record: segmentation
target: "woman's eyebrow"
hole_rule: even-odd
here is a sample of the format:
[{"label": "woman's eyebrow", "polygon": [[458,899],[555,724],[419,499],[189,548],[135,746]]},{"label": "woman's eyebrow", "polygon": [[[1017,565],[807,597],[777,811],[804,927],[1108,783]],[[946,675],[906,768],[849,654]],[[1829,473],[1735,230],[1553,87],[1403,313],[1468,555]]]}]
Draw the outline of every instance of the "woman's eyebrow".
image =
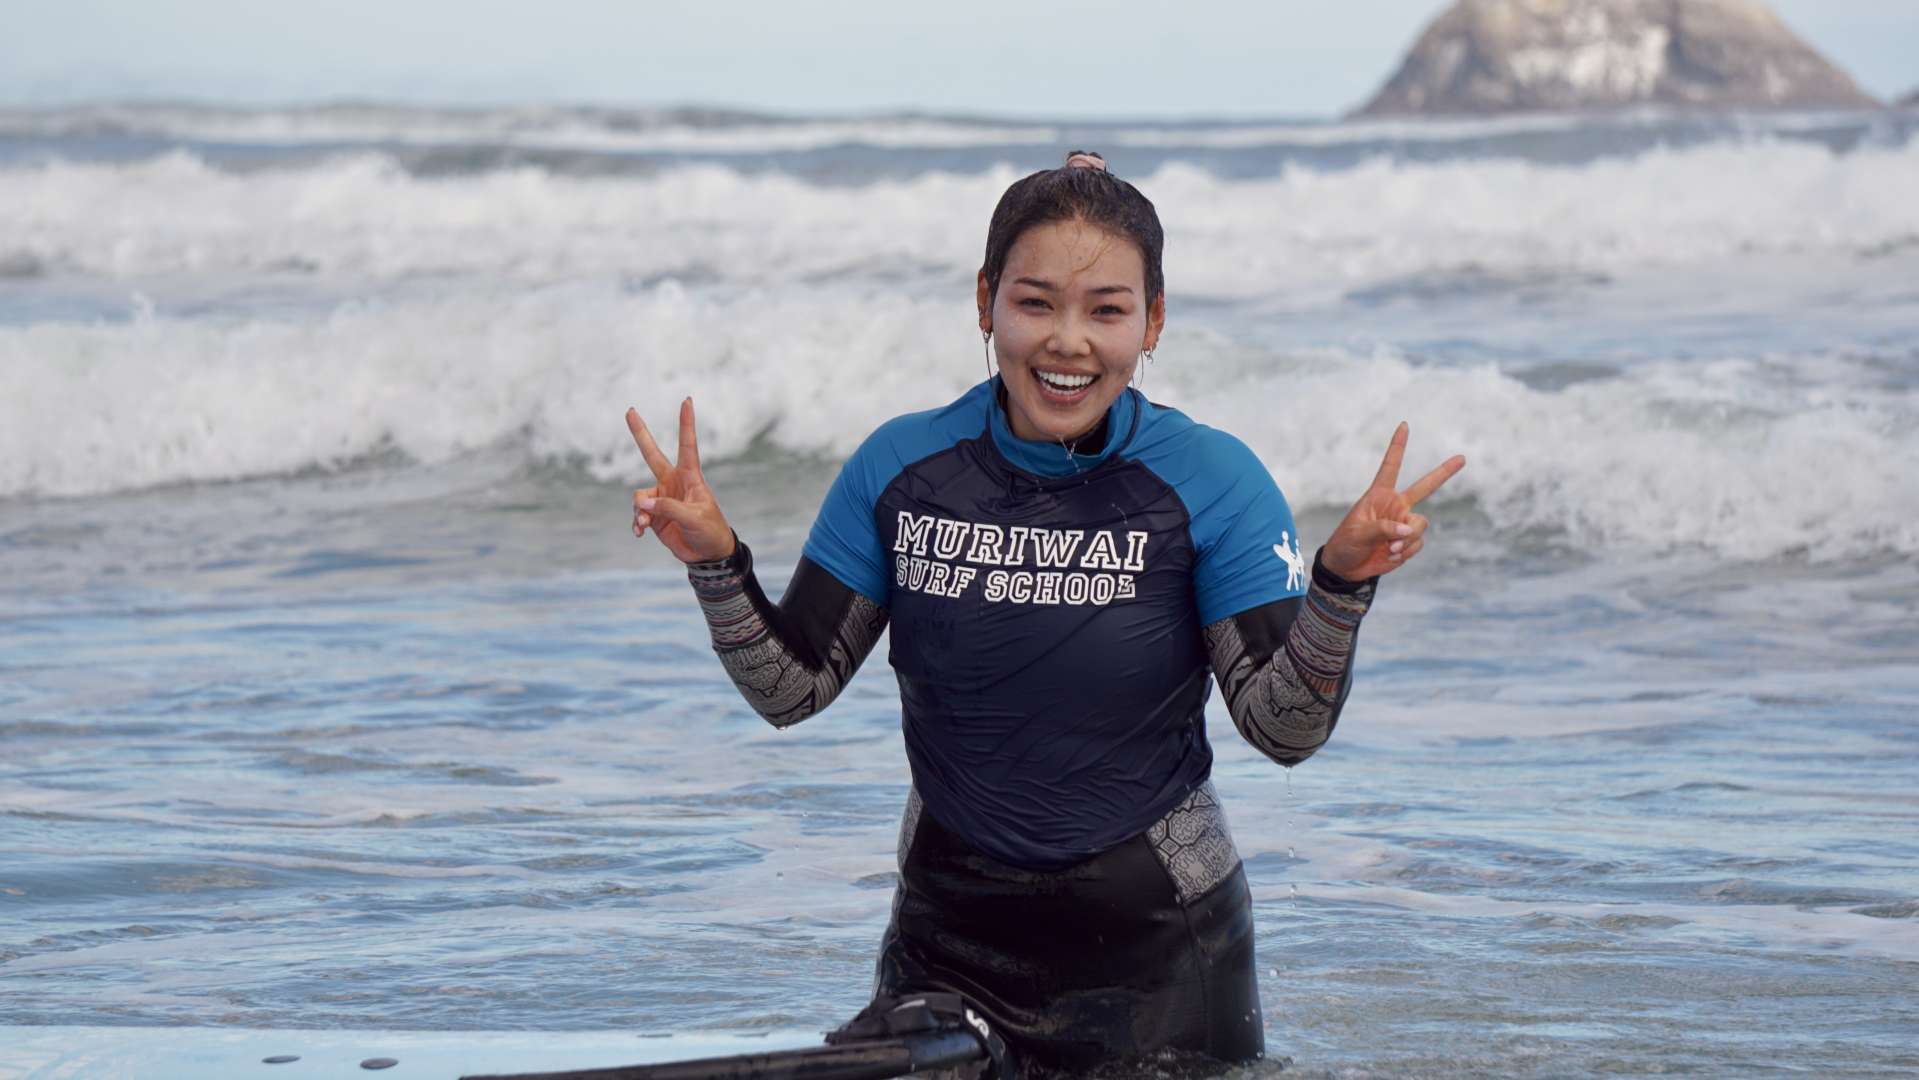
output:
[{"label": "woman's eyebrow", "polygon": [[[1015,284],[1028,286],[1051,292],[1058,291],[1058,286],[1051,282],[1043,279],[1023,276],[1015,279]],[[1089,289],[1089,293],[1096,295],[1106,295],[1122,293],[1130,293],[1134,291],[1130,286],[1122,284],[1112,284]]]}]

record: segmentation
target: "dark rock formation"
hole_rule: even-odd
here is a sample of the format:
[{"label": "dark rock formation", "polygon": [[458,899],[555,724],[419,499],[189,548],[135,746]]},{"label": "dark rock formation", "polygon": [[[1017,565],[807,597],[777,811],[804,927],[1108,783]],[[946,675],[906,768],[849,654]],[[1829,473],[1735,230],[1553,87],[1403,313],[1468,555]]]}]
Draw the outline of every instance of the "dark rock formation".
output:
[{"label": "dark rock formation", "polygon": [[1428,26],[1391,79],[1357,115],[1477,114],[1529,110],[1584,110],[1640,105],[1759,108],[1875,106],[1850,78],[1797,37],[1759,0],[1458,0]]}]

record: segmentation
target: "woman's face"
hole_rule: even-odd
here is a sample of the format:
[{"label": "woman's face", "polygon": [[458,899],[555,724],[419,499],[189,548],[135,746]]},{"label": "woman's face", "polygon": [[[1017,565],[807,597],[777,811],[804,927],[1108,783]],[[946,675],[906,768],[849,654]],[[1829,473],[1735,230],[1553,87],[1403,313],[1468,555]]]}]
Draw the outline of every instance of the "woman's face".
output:
[{"label": "woman's face", "polygon": [[1131,378],[1140,352],[1154,348],[1164,319],[1163,297],[1145,303],[1143,258],[1130,240],[1091,223],[1075,220],[1033,226],[1019,236],[1008,253],[997,296],[990,298],[984,273],[979,276],[978,293],[982,329],[994,332],[994,349],[1007,392],[1010,427],[1021,439],[1071,441],[1093,430]]}]

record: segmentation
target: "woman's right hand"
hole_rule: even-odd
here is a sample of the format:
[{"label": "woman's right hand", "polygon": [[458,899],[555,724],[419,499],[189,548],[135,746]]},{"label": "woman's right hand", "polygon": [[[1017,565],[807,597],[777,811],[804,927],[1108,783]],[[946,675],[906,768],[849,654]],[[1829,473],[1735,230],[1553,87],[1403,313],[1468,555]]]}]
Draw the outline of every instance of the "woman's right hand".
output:
[{"label": "woman's right hand", "polygon": [[633,497],[634,509],[633,532],[637,539],[650,528],[670,552],[683,563],[715,561],[732,555],[737,541],[700,470],[693,406],[690,396],[681,405],[679,420],[679,461],[671,462],[663,454],[635,409],[628,408],[626,423],[653,474],[656,486],[636,490]]}]

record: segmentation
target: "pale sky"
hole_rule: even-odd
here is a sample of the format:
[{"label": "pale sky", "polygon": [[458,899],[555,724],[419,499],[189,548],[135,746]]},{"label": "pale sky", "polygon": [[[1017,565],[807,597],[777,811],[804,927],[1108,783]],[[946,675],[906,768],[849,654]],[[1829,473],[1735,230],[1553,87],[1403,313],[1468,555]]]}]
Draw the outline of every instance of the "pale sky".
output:
[{"label": "pale sky", "polygon": [[[925,111],[1035,117],[1332,116],[1364,101],[1445,0],[1102,0],[985,0],[943,5],[894,0],[708,0],[698,3],[650,3],[643,0],[39,0],[0,0],[0,105],[164,98],[254,104],[352,99],[455,104],[569,102],[629,105],[715,104],[788,112]],[[1882,99],[1919,88],[1919,4],[1909,0],[1774,0],[1773,7],[1791,27]]]}]

